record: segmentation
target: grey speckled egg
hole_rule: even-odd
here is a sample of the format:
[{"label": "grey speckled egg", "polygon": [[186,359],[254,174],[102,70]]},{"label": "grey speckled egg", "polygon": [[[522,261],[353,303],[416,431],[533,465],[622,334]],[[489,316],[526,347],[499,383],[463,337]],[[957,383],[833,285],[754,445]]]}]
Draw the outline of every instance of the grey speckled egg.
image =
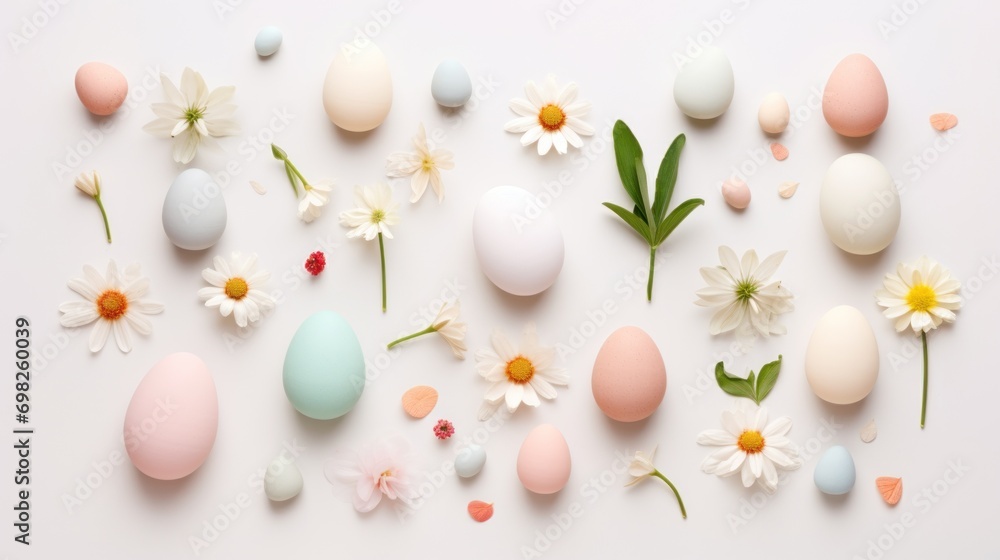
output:
[{"label": "grey speckled egg", "polygon": [[472,97],[472,84],[470,76],[462,64],[455,60],[448,59],[441,62],[435,71],[432,79],[431,88],[432,96],[437,103],[445,107],[459,107],[463,105]]},{"label": "grey speckled egg", "polygon": [[227,224],[227,210],[221,188],[207,172],[196,168],[190,168],[180,173],[169,187],[162,207],[162,220],[164,232],[173,244],[180,248],[188,250],[204,250],[215,244],[222,236]]}]

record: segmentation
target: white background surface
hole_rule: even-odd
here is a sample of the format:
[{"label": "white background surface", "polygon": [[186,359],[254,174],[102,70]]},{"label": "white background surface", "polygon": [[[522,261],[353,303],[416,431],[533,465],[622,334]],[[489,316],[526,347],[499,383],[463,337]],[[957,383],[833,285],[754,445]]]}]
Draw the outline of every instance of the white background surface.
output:
[{"label": "white background surface", "polygon": [[[545,546],[536,530],[558,536],[542,554],[554,558],[667,556],[681,558],[854,558],[881,536],[886,558],[991,557],[1000,552],[994,533],[996,480],[994,339],[999,286],[983,263],[998,256],[993,159],[998,148],[996,6],[986,2],[926,2],[885,38],[878,26],[894,14],[891,2],[796,2],[582,3],[553,28],[545,13],[561,9],[556,1],[514,3],[406,2],[376,36],[393,73],[395,102],[386,123],[369,135],[347,135],[330,125],[319,101],[323,76],[337,48],[387,6],[380,2],[286,5],[249,0],[220,15],[211,2],[68,3],[19,48],[5,47],[2,237],[4,348],[12,351],[14,316],[30,316],[37,360],[34,372],[33,528],[31,549],[12,543],[13,451],[3,451],[3,550],[9,558],[184,558],[194,556],[188,539],[243,492],[251,502],[201,556],[207,558],[523,557],[522,547]],[[401,432],[418,448],[431,472],[451,458],[454,445],[433,440],[430,427],[439,416],[454,420],[459,436],[473,434],[485,382],[474,374],[474,360],[456,361],[441,340],[422,340],[386,356],[383,343],[424,324],[419,316],[451,281],[459,283],[472,351],[486,346],[495,326],[515,335],[526,321],[536,321],[543,342],[565,344],[608,299],[616,310],[563,362],[573,381],[555,401],[517,414],[487,438],[487,467],[472,481],[449,477],[405,523],[385,504],[366,516],[334,497],[321,468],[334,449]],[[697,432],[714,426],[729,403],[708,372],[735,340],[706,334],[710,312],[692,304],[701,266],[716,264],[719,244],[766,253],[790,250],[779,275],[796,296],[796,309],[784,318],[790,334],[762,342],[730,367],[741,372],[784,354],[786,367],[766,406],[794,420],[793,439],[816,450],[824,419],[837,425],[830,443],[848,446],[858,465],[855,491],[840,500],[821,495],[811,481],[817,453],[763,504],[756,488],[701,473]],[[608,139],[614,118],[627,121],[643,144],[651,171],[676,133],[688,134],[674,202],[698,195],[707,200],[661,248],[653,304],[644,301],[646,246],[599,203],[625,201],[610,145],[591,138],[584,153],[540,158],[503,130],[508,100],[550,72],[575,82],[595,107],[588,120]],[[202,72],[211,87],[234,84],[244,136],[224,139],[191,164],[216,173],[232,160],[240,166],[224,193],[231,221],[221,243],[202,254],[177,251],[162,233],[159,216],[165,190],[182,167],[169,160],[170,143],[142,132],[161,88],[140,92],[145,73],[162,71],[177,82],[185,65]],[[121,423],[132,392],[145,372],[167,353],[193,351],[209,364],[218,387],[221,413],[217,444],[203,468],[181,482],[159,483],[124,463],[70,513],[62,499],[114,452],[123,452]],[[480,194],[501,183],[539,192],[561,175],[570,182],[549,203],[565,234],[566,264],[556,285],[538,298],[519,299],[500,293],[477,270],[470,236],[472,211]],[[349,206],[352,185],[382,181],[385,155],[406,148],[420,121],[443,130],[458,167],[445,175],[448,198],[404,205],[396,239],[388,242],[389,313],[379,313],[377,246],[346,239],[335,214]],[[336,309],[355,326],[374,375],[356,409],[339,421],[315,422],[296,413],[283,396],[280,373],[285,348],[299,322],[318,309]],[[817,211],[819,181],[830,161],[853,150],[877,156],[901,183],[903,212],[899,235],[886,252],[871,258],[849,257],[826,240]],[[123,356],[112,343],[95,356],[86,349],[87,328],[71,333],[58,326],[57,304],[77,297],[65,285],[87,262],[103,270],[108,258],[140,262],[166,312],[153,318],[154,334]],[[941,260],[970,289],[956,325],[931,333],[931,391],[927,430],[918,429],[920,370],[917,338],[894,332],[873,301],[883,273],[924,253]],[[874,393],[854,407],[827,406],[810,392],[802,368],[806,341],[821,314],[838,303],[858,306],[876,331],[883,366]],[[651,420],[634,425],[613,424],[598,411],[590,392],[590,369],[601,342],[617,327],[632,324],[647,329],[662,350],[669,374],[667,397]],[[199,304],[200,271],[215,253],[256,250],[284,301],[239,347],[226,348],[235,326]],[[824,122],[816,98],[835,63],[851,52],[865,52],[880,66],[890,91],[890,115],[874,137],[856,142],[838,138]],[[731,22],[699,37],[728,50],[736,75],[736,99],[718,123],[702,124],[684,119],[670,99],[677,54],[726,11]],[[769,90],[783,91],[800,117],[782,139],[792,156],[781,164],[767,156],[749,178],[754,202],[740,215],[725,207],[716,185],[768,143],[756,125],[757,103]],[[93,59],[121,68],[141,102],[109,119],[113,127],[81,161],[65,160],[103,121],[86,114],[72,90],[75,68]],[[529,429],[544,421],[559,426],[572,448],[573,475],[560,495],[535,497],[521,487],[513,470],[518,446]],[[274,110],[295,116],[275,138],[308,178],[337,178],[332,207],[313,225],[300,223],[281,167],[267,152],[240,150],[247,135],[264,134]],[[475,110],[449,115],[429,97],[430,74],[444,57],[458,57],[475,77],[495,84]],[[306,488],[294,502],[275,506],[249,480],[292,440],[305,448],[299,460]],[[668,488],[655,481],[625,490],[614,453],[660,445],[656,463],[681,488],[690,516],[683,522]],[[73,174],[100,169],[116,241],[105,244],[96,207],[71,187]],[[414,384],[434,384],[442,398],[430,418],[408,420],[398,405],[401,393]],[[251,47],[256,30],[269,23],[283,28],[286,38],[277,56],[259,60]],[[3,6],[7,42],[41,7],[31,0]],[[883,475],[904,477],[903,501],[889,509],[875,491],[874,478]],[[328,251],[328,270],[315,280],[294,279],[306,255],[321,245]],[[926,122],[935,111],[954,111],[962,121],[947,144]],[[464,511],[473,498],[497,502],[495,519],[477,526]],[[3,424],[12,427],[12,370],[0,391]],[[872,417],[879,423],[879,439],[863,445],[857,431]],[[802,182],[792,200],[778,199],[775,186],[788,179]],[[897,539],[885,531],[906,513],[916,522]],[[970,469],[950,486],[941,480],[955,461]],[[563,530],[552,524],[570,509],[583,513]],[[269,186],[263,198],[249,188],[251,178]],[[914,502],[925,488],[936,501]],[[401,182],[394,190],[405,201],[409,189]],[[913,158],[935,158],[923,171]],[[56,161],[73,170],[58,177]]]}]

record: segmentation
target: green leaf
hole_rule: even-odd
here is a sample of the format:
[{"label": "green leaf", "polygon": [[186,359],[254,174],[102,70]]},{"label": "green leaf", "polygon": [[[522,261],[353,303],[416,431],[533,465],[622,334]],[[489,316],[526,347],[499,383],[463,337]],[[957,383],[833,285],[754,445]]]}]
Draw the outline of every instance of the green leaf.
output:
[{"label": "green leaf", "polygon": [[638,233],[647,243],[651,243],[651,238],[649,226],[639,217],[622,207],[608,202],[602,204],[610,209]]},{"label": "green leaf", "polygon": [[646,173],[641,159],[636,159],[636,172],[639,183],[640,193],[642,197],[642,207],[643,211],[640,217],[648,224],[650,231],[650,239],[655,239],[657,222],[650,220],[651,212],[651,205],[647,180]]},{"label": "green leaf", "polygon": [[658,246],[663,243],[672,232],[693,210],[699,206],[704,205],[704,200],[695,198],[687,200],[676,207],[660,224],[657,228],[657,236],[654,240],[654,246]]},{"label": "green leaf", "polygon": [[759,404],[770,392],[773,388],[777,380],[780,370],[782,358],[780,354],[778,359],[767,364],[762,367],[756,383],[756,400]]},{"label": "green leaf", "polygon": [[633,133],[623,121],[619,120],[615,124],[613,130],[613,136],[616,160],[622,183],[628,195],[636,205],[643,206],[642,197],[640,192],[639,181],[636,171],[636,160],[642,161],[642,150]]},{"label": "green leaf", "polygon": [[292,171],[289,164],[286,160],[284,167],[288,178],[290,182],[296,197],[298,197],[298,182],[297,178]]},{"label": "green leaf", "polygon": [[720,361],[717,364],[715,370],[715,377],[720,388],[725,392],[734,396],[748,398],[756,402],[756,396],[751,382],[747,380],[732,376],[724,370],[724,363]]},{"label": "green leaf", "polygon": [[685,134],[680,134],[673,141],[661,162],[656,178],[655,195],[652,207],[652,222],[658,223],[662,221],[672,197],[678,173],[680,154],[686,142]]},{"label": "green leaf", "polygon": [[282,161],[287,160],[287,156],[286,152],[274,144],[272,142],[271,147],[272,151],[272,155],[277,159]]}]

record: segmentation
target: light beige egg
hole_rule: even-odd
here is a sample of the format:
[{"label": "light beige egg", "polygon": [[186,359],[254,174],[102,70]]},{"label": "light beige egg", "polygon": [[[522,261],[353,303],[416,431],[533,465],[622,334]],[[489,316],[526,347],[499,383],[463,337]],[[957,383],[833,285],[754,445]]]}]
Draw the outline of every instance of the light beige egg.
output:
[{"label": "light beige egg", "polygon": [[855,403],[865,398],[872,390],[877,380],[879,369],[879,352],[874,332],[862,313],[852,306],[842,305],[829,310],[819,321],[809,341],[805,356],[805,372],[810,387],[817,396],[830,403],[843,405]]},{"label": "light beige egg", "polygon": [[388,114],[392,104],[393,94],[391,76],[386,58],[377,46],[370,44],[361,49],[345,48],[340,50],[331,63],[324,82],[323,91],[323,101],[325,110],[332,123],[343,129],[352,132],[363,132],[371,130],[382,124]]}]

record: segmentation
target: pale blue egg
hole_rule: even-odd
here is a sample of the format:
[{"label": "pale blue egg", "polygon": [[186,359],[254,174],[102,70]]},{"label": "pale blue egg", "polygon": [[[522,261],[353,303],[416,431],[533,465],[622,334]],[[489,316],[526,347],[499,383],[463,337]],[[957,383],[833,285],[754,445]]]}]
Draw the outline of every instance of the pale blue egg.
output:
[{"label": "pale blue egg", "polygon": [[814,481],[816,485],[822,492],[832,495],[840,495],[848,493],[854,486],[856,478],[856,471],[853,459],[848,450],[841,446],[833,446],[822,455],[817,464],[814,471]]},{"label": "pale blue egg", "polygon": [[258,55],[266,57],[275,53],[279,48],[282,42],[283,35],[280,29],[274,26],[266,26],[259,30],[254,42],[254,47]]},{"label": "pale blue egg", "polygon": [[163,228],[167,236],[173,244],[180,248],[188,250],[201,250],[209,248],[221,238],[227,223],[227,210],[221,188],[207,172],[196,168],[190,168],[180,173],[171,184],[164,199],[161,215]]},{"label": "pale blue egg", "polygon": [[469,478],[478,474],[484,466],[487,457],[484,449],[478,445],[470,444],[460,450],[454,462],[455,471],[460,477]]},{"label": "pale blue egg", "polygon": [[361,397],[365,384],[365,363],[359,340],[348,322],[340,315],[331,311],[320,311],[307,318],[296,331],[287,349],[283,369],[283,387],[289,402],[301,413],[311,418],[325,420],[341,417],[351,410]]},{"label": "pale blue egg", "polygon": [[437,103],[445,107],[459,107],[463,105],[472,97],[472,84],[470,76],[462,64],[455,60],[447,59],[439,64],[433,75],[431,86],[432,96]]}]

